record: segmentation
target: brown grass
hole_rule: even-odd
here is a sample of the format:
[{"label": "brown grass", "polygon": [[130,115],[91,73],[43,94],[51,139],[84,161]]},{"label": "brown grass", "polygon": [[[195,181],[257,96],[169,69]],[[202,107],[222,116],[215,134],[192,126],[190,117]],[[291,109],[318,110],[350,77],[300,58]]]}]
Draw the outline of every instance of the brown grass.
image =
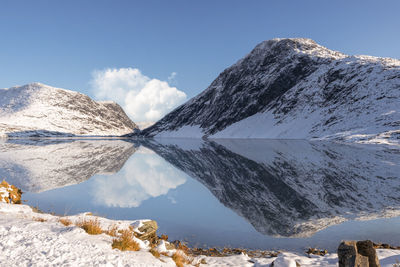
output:
[{"label": "brown grass", "polygon": [[98,219],[93,219],[95,220],[83,220],[77,223],[76,224],[76,225],[84,230],[89,234],[94,235],[102,234],[103,232],[102,228],[100,227],[100,223]]},{"label": "brown grass", "polygon": [[159,251],[153,248],[150,250],[150,252],[154,257],[159,258],[160,258],[160,253],[158,252]]},{"label": "brown grass", "polygon": [[177,246],[178,251],[179,250],[182,250],[184,254],[188,254],[189,253],[189,249],[183,242],[179,242]]},{"label": "brown grass", "polygon": [[46,222],[47,220],[43,218],[35,217],[34,216],[33,220],[39,222]]},{"label": "brown grass", "polygon": [[72,221],[66,218],[60,218],[59,221],[61,223],[65,226],[68,226],[72,224]]},{"label": "brown grass", "polygon": [[21,204],[22,202],[21,200],[22,192],[21,190],[13,185],[8,184],[4,179],[0,184],[0,187],[2,187],[6,189],[8,191],[9,195],[8,197],[3,197],[0,201],[1,202],[3,201],[7,203],[17,204]]},{"label": "brown grass", "polygon": [[117,238],[113,240],[112,247],[114,249],[118,249],[122,251],[136,251],[140,250],[140,248],[139,244],[135,241],[133,239],[133,232],[129,230],[123,230],[120,236]]},{"label": "brown grass", "polygon": [[110,226],[108,230],[104,231],[104,233],[113,237],[116,237],[117,236],[119,231],[118,230],[117,224],[116,226],[115,224],[111,226],[111,228]]},{"label": "brown grass", "polygon": [[174,261],[177,267],[184,267],[184,264],[186,264],[190,262],[186,260],[185,256],[181,253],[174,253],[172,256],[172,258]]}]

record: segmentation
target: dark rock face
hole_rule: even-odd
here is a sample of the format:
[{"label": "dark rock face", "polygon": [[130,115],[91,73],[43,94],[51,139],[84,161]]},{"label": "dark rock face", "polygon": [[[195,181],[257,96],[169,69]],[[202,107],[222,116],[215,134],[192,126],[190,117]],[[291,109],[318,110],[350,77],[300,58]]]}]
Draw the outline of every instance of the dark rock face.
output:
[{"label": "dark rock face", "polygon": [[148,141],[141,144],[154,151],[176,167],[202,183],[210,190],[222,204],[231,209],[251,223],[258,232],[271,236],[305,237],[334,224],[340,223],[348,219],[384,216],[384,209],[392,207],[398,207],[400,203],[400,195],[397,190],[400,184],[396,179],[400,170],[396,165],[379,166],[379,161],[398,162],[400,155],[389,151],[381,151],[365,150],[350,146],[325,143],[311,143],[303,141],[249,141],[227,140],[215,142],[204,141],[193,149],[186,144],[180,146],[177,140],[169,142],[164,139],[159,141]]},{"label": "dark rock face", "polygon": [[380,267],[379,261],[377,257],[375,249],[373,247],[373,242],[369,240],[364,241],[344,241],[339,245],[338,250],[339,267]]},{"label": "dark rock face", "polygon": [[[256,138],[308,138],[329,136],[348,131],[352,131],[375,134],[398,129],[390,125],[400,120],[400,115],[388,113],[392,110],[398,111],[398,102],[400,98],[400,61],[367,57],[352,57],[325,48],[308,39],[274,39],[260,44],[244,58],[222,72],[205,91],[168,114],[154,125],[142,131],[143,136],[174,136],[174,132],[185,126],[196,126],[201,130],[204,137],[220,138],[245,138],[249,136]],[[268,119],[264,118],[247,123],[243,121],[257,114],[264,114]],[[239,122],[244,124],[240,124],[233,130],[229,130],[232,125]],[[370,123],[376,128],[363,129]],[[299,126],[295,121],[305,121]],[[369,110],[375,110],[376,114],[370,114]],[[191,137],[191,133],[185,133],[186,137]],[[250,129],[246,131],[250,123]]]},{"label": "dark rock face", "polygon": [[[292,50],[302,45],[295,40],[286,39],[280,42],[269,41],[269,43],[260,45],[253,50],[251,54],[238,63],[222,72],[216,80],[211,84],[209,88],[197,97],[196,100],[182,106],[169,114],[154,126],[143,132],[147,133],[151,133],[167,122],[170,127],[162,130],[174,130],[184,124],[201,125],[202,128],[207,129],[207,134],[212,134],[223,129],[229,125],[261,111],[269,104],[281,96],[299,81],[315,71],[320,63],[318,58],[314,59],[304,55],[298,55],[290,57]],[[302,48],[309,49],[317,45],[313,43]],[[265,75],[269,76],[268,81],[265,81]],[[266,46],[271,49],[263,47]]]}]

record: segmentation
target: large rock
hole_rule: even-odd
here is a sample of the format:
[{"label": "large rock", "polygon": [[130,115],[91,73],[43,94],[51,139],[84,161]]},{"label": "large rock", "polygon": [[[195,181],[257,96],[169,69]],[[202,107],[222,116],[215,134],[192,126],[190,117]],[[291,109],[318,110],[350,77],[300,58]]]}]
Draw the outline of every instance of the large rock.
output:
[{"label": "large rock", "polygon": [[373,242],[369,240],[364,240],[366,241],[358,241],[357,244],[357,249],[359,254],[364,256],[367,257],[368,257],[369,263],[369,267],[380,267],[379,259],[378,259],[375,248],[373,246]]},{"label": "large rock", "polygon": [[157,239],[157,235],[156,232],[158,228],[157,222],[152,220],[148,221],[144,221],[142,226],[137,229],[143,234],[138,234],[138,238],[139,238],[142,240],[147,240],[151,242],[149,243],[156,243]]},{"label": "large rock", "polygon": [[339,245],[338,249],[339,267],[380,267],[379,261],[376,255],[376,252],[371,241],[367,240],[368,241],[344,241]]}]

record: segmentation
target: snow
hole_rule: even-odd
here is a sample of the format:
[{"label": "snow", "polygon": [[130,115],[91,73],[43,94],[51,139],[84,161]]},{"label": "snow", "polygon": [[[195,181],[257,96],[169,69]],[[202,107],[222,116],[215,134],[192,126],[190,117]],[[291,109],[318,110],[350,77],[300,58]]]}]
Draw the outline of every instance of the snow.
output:
[{"label": "snow", "polygon": [[[77,227],[66,227],[58,222],[58,217],[46,214],[42,214],[34,213],[30,207],[23,205],[0,204],[0,261],[2,265],[17,266],[53,266],[58,265],[81,266],[123,266],[127,265],[140,266],[174,266],[173,261],[167,257],[163,257],[163,262],[151,255],[146,249],[136,252],[123,252],[111,249],[112,237],[108,236],[104,234],[93,236],[87,234],[81,229]],[[45,219],[45,222],[34,221],[39,218]],[[100,219],[103,224],[105,219]],[[77,219],[84,215],[79,215]]]},{"label": "snow", "polygon": [[[290,89],[279,102],[281,110],[292,101],[296,99],[297,103],[287,114],[282,114],[276,109],[270,109],[255,114],[237,122],[208,137],[213,138],[246,138],[301,139],[336,140],[351,142],[400,145],[399,139],[395,137],[400,131],[398,123],[400,119],[400,108],[399,101],[400,97],[399,84],[399,79],[394,78],[400,72],[400,61],[396,60],[361,56],[353,56],[341,61],[336,61],[320,68],[311,75]],[[327,86],[320,81],[327,71],[353,72],[355,66],[369,66],[367,70],[359,71],[358,76],[363,77],[361,81],[348,81],[349,85],[357,88],[350,91],[346,103],[341,99],[326,106],[323,86]],[[343,86],[343,81],[334,81],[328,86]],[[327,122],[332,118],[332,123]]]},{"label": "snow", "polygon": [[206,90],[169,114],[153,126],[143,131],[143,135],[159,137],[210,138],[212,139],[229,138],[308,139],[331,140],[355,143],[400,145],[400,89],[400,60],[367,56],[350,56],[326,48],[309,39],[299,38],[275,39],[263,42],[257,46],[246,56],[220,74]]},{"label": "snow", "polygon": [[92,100],[87,96],[80,93],[69,90],[53,87],[38,83],[32,83],[22,86],[18,86],[6,89],[0,89],[0,132],[1,136],[17,137],[41,135],[47,136],[72,135],[95,136],[117,136],[127,134],[133,132],[137,127],[126,115],[120,107],[115,102],[96,102]]},{"label": "snow", "polygon": [[9,190],[6,190],[9,188],[1,187],[0,188],[0,202],[4,202],[6,201],[4,200],[9,198]]},{"label": "snow", "polygon": [[[79,228],[74,226],[65,226],[60,223],[58,216],[33,212],[29,206],[0,203],[0,262],[5,266],[54,266],[58,265],[69,266],[176,266],[170,257],[161,255],[160,259],[155,258],[149,251],[149,247],[143,242],[140,251],[130,252],[124,252],[111,248],[112,237],[104,234],[98,235],[89,235]],[[288,252],[283,252],[276,258],[251,258],[244,254],[226,257],[210,257],[200,256],[195,258],[193,263],[199,262],[203,258],[206,263],[199,266],[261,266],[268,266],[275,260],[274,267],[287,267],[296,266],[296,262],[305,267],[312,266],[337,266],[337,256],[334,252],[325,256],[309,256]],[[99,217],[95,217],[86,213],[67,217],[72,220],[78,221],[84,218],[89,219],[97,218],[103,227],[117,225],[121,229],[133,225],[137,227],[140,221],[114,221]],[[393,266],[400,257],[400,251],[378,249],[377,253],[382,267]],[[177,250],[168,251],[165,246],[165,241],[161,241],[157,249],[162,252],[167,252],[171,254]],[[45,220],[42,222],[38,219]]]},{"label": "snow", "polygon": [[199,125],[186,125],[184,126],[179,128],[173,131],[165,132],[161,132],[154,137],[159,138],[202,138],[204,135],[203,131],[200,127]]}]

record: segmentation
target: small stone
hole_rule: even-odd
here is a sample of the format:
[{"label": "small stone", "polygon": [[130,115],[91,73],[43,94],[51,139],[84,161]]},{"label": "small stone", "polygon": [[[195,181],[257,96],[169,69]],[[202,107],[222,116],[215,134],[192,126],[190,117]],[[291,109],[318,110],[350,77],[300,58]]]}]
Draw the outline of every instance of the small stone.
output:
[{"label": "small stone", "polygon": [[322,256],[324,256],[329,252],[326,250],[321,250],[314,248],[309,248],[306,252],[306,254],[310,255],[308,254],[310,254]]},{"label": "small stone", "polygon": [[169,242],[165,242],[165,245],[167,250],[171,250],[176,249],[174,244],[173,244]]}]

